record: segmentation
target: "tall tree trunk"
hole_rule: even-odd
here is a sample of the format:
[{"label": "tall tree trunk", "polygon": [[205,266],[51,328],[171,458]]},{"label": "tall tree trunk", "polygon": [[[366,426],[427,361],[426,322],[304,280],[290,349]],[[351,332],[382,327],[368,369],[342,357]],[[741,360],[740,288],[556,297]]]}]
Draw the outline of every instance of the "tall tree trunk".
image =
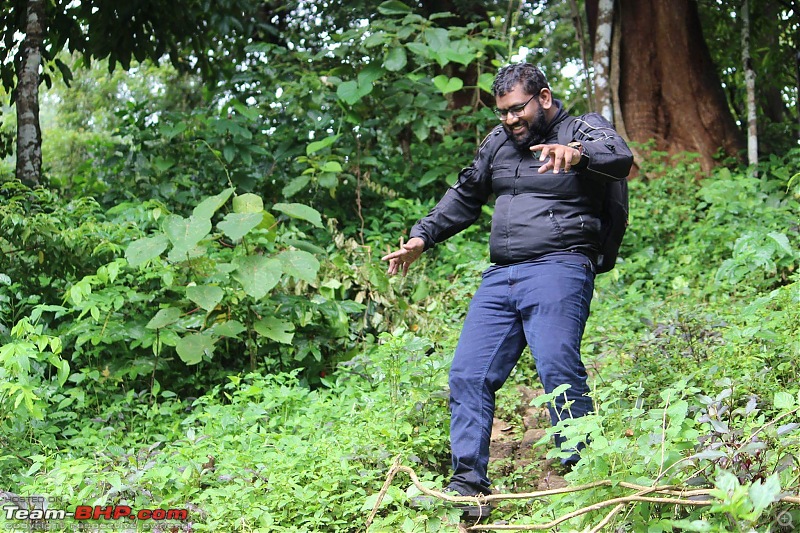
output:
[{"label": "tall tree trunk", "polygon": [[18,73],[18,82],[15,91],[15,99],[17,115],[17,144],[16,177],[29,186],[38,186],[41,180],[42,157],[41,146],[41,131],[39,117],[39,90],[40,76],[39,71],[42,61],[42,47],[45,7],[44,0],[28,0],[27,11],[26,34],[20,48],[21,60]]},{"label": "tall tree trunk", "polygon": [[[800,101],[800,28],[797,28],[795,34],[795,51],[794,49],[796,88],[796,99]],[[800,105],[796,105],[798,126],[798,138],[800,141]],[[800,13],[800,1],[794,0],[793,4],[793,10],[795,14]]]},{"label": "tall tree trunk", "polygon": [[655,139],[655,149],[672,154],[686,151],[700,153],[703,169],[711,169],[720,150],[727,155],[738,157],[744,146],[743,134],[738,130],[727,104],[720,80],[702,34],[696,0],[619,0],[618,7],[621,23],[620,76],[619,100],[626,130],[631,140],[644,143]]},{"label": "tall tree trunk", "polygon": [[744,70],[746,86],[747,102],[747,146],[748,164],[752,166],[756,165],[758,161],[758,141],[755,84],[755,72],[753,68],[750,52],[750,35],[751,27],[750,23],[749,4],[749,0],[743,0],[742,4],[741,15],[742,22],[741,33],[742,59]]},{"label": "tall tree trunk", "polygon": [[614,16],[614,0],[598,0],[597,21],[595,26],[593,66],[594,70],[595,107],[601,115],[611,122],[614,122],[611,80],[611,66],[612,40]]},{"label": "tall tree trunk", "polygon": [[570,0],[571,14],[576,31],[576,36],[579,43],[584,74],[584,79],[586,87],[586,92],[589,111],[594,111],[595,108],[592,84],[590,77],[590,66],[588,57],[586,37],[584,31],[583,20],[581,17],[579,8],[576,0]]}]

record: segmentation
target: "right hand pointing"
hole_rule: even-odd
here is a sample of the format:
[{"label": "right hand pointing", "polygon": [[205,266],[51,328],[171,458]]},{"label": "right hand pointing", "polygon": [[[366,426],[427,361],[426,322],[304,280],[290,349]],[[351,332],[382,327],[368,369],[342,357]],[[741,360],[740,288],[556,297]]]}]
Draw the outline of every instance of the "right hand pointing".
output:
[{"label": "right hand pointing", "polygon": [[424,240],[418,237],[411,238],[407,243],[403,244],[403,239],[401,236],[400,241],[400,249],[384,256],[381,260],[389,261],[388,273],[390,276],[397,274],[402,268],[402,275],[407,275],[409,267],[423,253],[425,246]]}]

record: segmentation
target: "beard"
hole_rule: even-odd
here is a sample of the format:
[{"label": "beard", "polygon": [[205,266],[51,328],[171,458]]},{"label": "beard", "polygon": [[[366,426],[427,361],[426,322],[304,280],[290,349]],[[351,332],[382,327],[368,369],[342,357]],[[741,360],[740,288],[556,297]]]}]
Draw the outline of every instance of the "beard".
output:
[{"label": "beard", "polygon": [[523,128],[518,133],[514,133],[512,128],[503,122],[503,126],[509,138],[519,150],[527,151],[532,145],[541,144],[545,141],[548,126],[544,111],[542,107],[538,106],[532,121],[528,121],[520,119],[515,126]]}]

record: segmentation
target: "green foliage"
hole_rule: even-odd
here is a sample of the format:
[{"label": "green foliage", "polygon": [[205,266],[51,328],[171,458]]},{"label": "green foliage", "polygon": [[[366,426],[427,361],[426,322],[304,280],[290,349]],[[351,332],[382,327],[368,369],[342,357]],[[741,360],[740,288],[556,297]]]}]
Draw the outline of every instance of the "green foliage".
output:
[{"label": "green foliage", "polygon": [[[380,489],[391,458],[397,455],[424,468],[444,464],[446,455],[446,413],[443,394],[447,363],[440,354],[428,354],[429,342],[401,332],[383,336],[380,343],[326,383],[326,387],[313,391],[302,385],[294,374],[267,376],[256,374],[234,375],[193,401],[181,402],[173,393],[156,388],[141,395],[130,392],[101,416],[76,427],[70,438],[78,446],[95,448],[94,458],[32,455],[30,467],[10,474],[15,484],[30,491],[61,497],[70,502],[93,501],[103,505],[126,504],[138,507],[164,506],[190,509],[192,527],[199,531],[239,530],[346,531],[363,520],[366,499]],[[380,521],[387,526],[418,518],[405,508],[403,491],[394,491],[396,499],[386,501],[387,510],[400,508],[405,518],[383,516]],[[426,482],[441,481],[437,475],[424,475]],[[125,430],[132,427],[149,429],[142,433]]]}]

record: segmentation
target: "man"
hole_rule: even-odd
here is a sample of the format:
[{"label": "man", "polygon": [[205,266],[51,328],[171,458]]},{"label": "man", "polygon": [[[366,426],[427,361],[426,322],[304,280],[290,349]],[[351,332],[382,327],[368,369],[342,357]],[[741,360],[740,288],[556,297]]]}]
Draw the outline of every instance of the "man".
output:
[{"label": "man", "polygon": [[[542,71],[529,63],[519,63],[500,68],[492,87],[501,124],[484,140],[474,159],[431,212],[412,228],[408,242],[382,259],[389,261],[388,274],[407,273],[409,267],[424,251],[475,223],[491,194],[496,197],[490,237],[490,257],[494,265],[487,269],[470,305],[449,374],[453,476],[445,490],[467,496],[491,494],[487,470],[496,391],[503,385],[527,344],[531,349],[545,393],[565,383],[570,388],[549,407],[553,425],[565,417],[581,417],[592,410],[585,368],[581,360],[580,345],[592,298],[600,237],[600,220],[605,182],[626,179],[633,160],[630,150],[605,119],[594,113],[572,120],[569,145],[558,144],[560,126],[567,116],[560,101],[554,99]],[[563,464],[571,466],[578,461],[577,449]],[[504,142],[500,145],[493,136],[502,136]],[[557,435],[556,446],[564,441]]]}]

